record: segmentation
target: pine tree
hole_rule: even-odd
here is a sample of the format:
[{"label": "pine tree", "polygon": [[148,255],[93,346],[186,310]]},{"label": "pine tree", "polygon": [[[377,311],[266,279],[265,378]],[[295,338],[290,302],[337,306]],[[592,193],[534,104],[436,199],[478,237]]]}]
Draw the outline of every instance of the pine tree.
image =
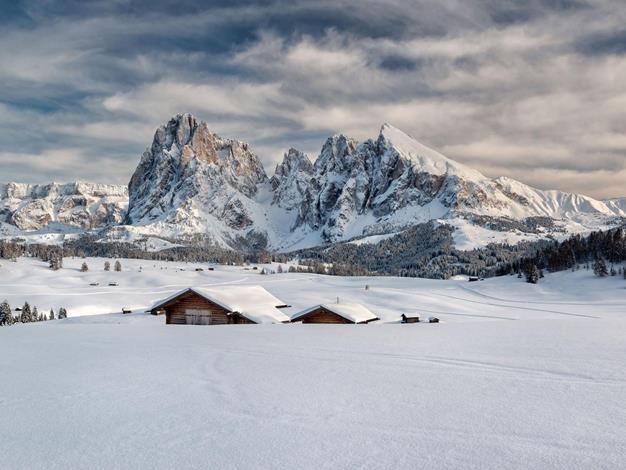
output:
[{"label": "pine tree", "polygon": [[0,326],[9,325],[13,324],[12,323],[12,313],[10,305],[9,305],[7,300],[4,300],[0,305]]},{"label": "pine tree", "polygon": [[20,316],[20,322],[23,323],[27,323],[31,321],[31,310],[30,305],[26,302],[25,302],[22,308],[22,310]]},{"label": "pine tree", "polygon": [[34,322],[40,321],[40,316],[38,310],[38,309],[35,305],[34,307],[31,314],[31,321]]},{"label": "pine tree", "polygon": [[87,263],[85,262],[83,262],[80,269],[80,272],[87,272],[89,268],[88,267]]},{"label": "pine tree", "polygon": [[105,261],[104,266],[104,271],[110,271],[111,266],[109,261]]},{"label": "pine tree", "polygon": [[51,308],[48,318],[48,320],[54,320],[55,318],[54,310]]},{"label": "pine tree", "polygon": [[526,272],[526,282],[534,284],[538,283],[540,277],[540,273],[536,265],[535,264],[531,264],[527,267]]},{"label": "pine tree", "polygon": [[122,267],[120,261],[118,260],[117,259],[114,266],[114,270],[117,272],[118,272],[122,271]]},{"label": "pine tree", "polygon": [[599,277],[604,277],[608,276],[608,271],[606,263],[604,259],[602,258],[597,258],[595,262],[594,261],[593,270],[595,275]]},{"label": "pine tree", "polygon": [[67,312],[65,308],[63,307],[61,307],[58,312],[58,319],[63,319],[67,318]]},{"label": "pine tree", "polygon": [[55,254],[50,257],[49,261],[49,265],[50,269],[55,270],[55,271],[61,269],[63,265],[63,257],[60,255]]},{"label": "pine tree", "polygon": [[277,269],[278,274],[279,273],[283,273],[283,270],[282,265],[279,265]]}]

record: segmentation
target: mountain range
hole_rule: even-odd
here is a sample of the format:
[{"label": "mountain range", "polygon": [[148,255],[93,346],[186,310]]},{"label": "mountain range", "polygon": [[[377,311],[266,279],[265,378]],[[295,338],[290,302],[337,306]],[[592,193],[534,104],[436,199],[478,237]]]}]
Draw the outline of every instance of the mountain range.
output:
[{"label": "mountain range", "polygon": [[188,114],[179,114],[157,129],[151,144],[143,154],[128,186],[83,183],[36,185],[12,183],[0,185],[0,234],[5,237],[54,242],[90,233],[105,241],[126,241],[157,249],[175,244],[203,242],[230,249],[289,251],[309,247],[342,242],[373,243],[424,222],[451,225],[454,229],[454,242],[458,249],[468,249],[494,242],[513,243],[613,227],[626,221],[626,198],[601,201],[582,195],[558,191],[539,190],[507,177],[490,178],[427,147],[395,127],[385,123],[376,138],[360,142],[340,134],[327,138],[314,162],[304,153],[294,148],[289,149],[270,178],[251,147],[245,142],[223,138],[212,132],[207,124]]}]

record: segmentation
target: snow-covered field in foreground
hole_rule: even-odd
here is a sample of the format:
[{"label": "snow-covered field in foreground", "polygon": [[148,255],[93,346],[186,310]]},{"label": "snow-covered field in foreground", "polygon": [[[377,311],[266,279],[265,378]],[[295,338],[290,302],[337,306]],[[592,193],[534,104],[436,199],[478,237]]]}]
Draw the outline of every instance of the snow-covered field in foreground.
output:
[{"label": "snow-covered field in foreground", "polygon": [[[21,260],[0,266],[0,298],[7,298],[15,308],[26,299],[43,309],[65,305],[71,314],[117,311],[124,305],[140,309],[182,287],[223,283],[259,283],[297,309],[336,298],[363,302],[387,321],[395,321],[402,311],[438,315],[443,324],[299,325],[165,326],[163,318],[138,313],[83,316],[60,321],[0,328],[0,432],[4,449],[0,467],[12,469],[121,468],[327,468],[488,469],[521,468],[610,469],[626,468],[626,281],[620,278],[596,279],[586,270],[548,275],[539,286],[531,286],[511,276],[477,283],[388,278],[344,278],[289,274],[265,276],[235,266],[196,273],[191,265],[123,260],[123,273],[102,273],[102,260],[87,259],[92,272],[78,273],[82,260],[65,260],[65,269],[53,274],[39,260]],[[103,286],[110,278],[119,282],[119,287]],[[97,288],[87,286],[92,280],[101,282]]]}]

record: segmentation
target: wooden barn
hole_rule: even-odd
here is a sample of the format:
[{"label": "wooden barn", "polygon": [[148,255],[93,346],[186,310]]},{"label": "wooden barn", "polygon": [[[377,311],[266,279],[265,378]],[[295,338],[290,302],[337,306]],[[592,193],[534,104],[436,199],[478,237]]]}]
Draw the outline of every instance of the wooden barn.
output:
[{"label": "wooden barn", "polygon": [[153,314],[165,314],[167,324],[208,325],[231,324],[282,323],[289,323],[289,317],[283,313],[279,308],[289,307],[260,286],[218,286],[207,288],[190,288],[182,290],[163,300],[156,303],[150,310]]},{"label": "wooden barn", "polygon": [[403,313],[401,316],[401,323],[416,323],[420,322],[420,318],[419,315],[414,314],[410,314],[408,315]]},{"label": "wooden barn", "polygon": [[373,321],[380,320],[377,316],[364,306],[357,303],[338,303],[334,304],[323,304],[315,306],[298,313],[292,318],[291,322],[314,323],[352,324],[366,324]]}]

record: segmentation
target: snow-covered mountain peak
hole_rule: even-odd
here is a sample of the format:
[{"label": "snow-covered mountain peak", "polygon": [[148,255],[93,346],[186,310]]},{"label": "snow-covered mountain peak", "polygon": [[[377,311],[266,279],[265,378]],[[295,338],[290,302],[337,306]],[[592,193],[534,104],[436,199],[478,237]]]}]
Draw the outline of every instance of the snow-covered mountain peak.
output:
[{"label": "snow-covered mountain peak", "polygon": [[284,154],[282,162],[276,165],[274,176],[282,177],[287,176],[295,171],[301,171],[308,174],[313,174],[314,169],[312,163],[306,154],[292,147]]},{"label": "snow-covered mountain peak", "polygon": [[254,179],[265,180],[266,176],[263,168],[257,156],[251,152],[247,143],[231,139],[225,139],[210,130],[206,122],[197,120],[192,114],[178,114],[170,119],[168,123],[158,128],[155,134],[150,150],[151,156],[164,154],[168,157],[179,161],[182,168],[186,167],[190,164],[200,163],[210,165],[230,167],[233,175],[242,176],[249,176]]},{"label": "snow-covered mountain peak", "polygon": [[[251,197],[257,193],[258,185],[267,181],[267,176],[259,159],[250,149],[247,143],[230,139],[225,139],[210,131],[207,123],[197,120],[192,114],[179,114],[157,129],[152,144],[145,152],[129,184],[129,198],[128,223],[145,223],[155,220],[178,220],[182,217],[204,210],[194,206],[211,206],[212,202],[220,206],[218,195],[228,203],[230,194]],[[238,206],[233,200],[229,202]]]},{"label": "snow-covered mountain peak", "polygon": [[342,134],[335,134],[327,139],[323,145],[319,155],[314,165],[316,171],[321,172],[340,170],[346,166],[347,157],[353,154],[358,144],[356,140],[350,138]]},{"label": "snow-covered mountain peak", "polygon": [[480,181],[486,179],[484,175],[473,169],[451,159],[423,144],[413,137],[401,130],[385,122],[381,128],[378,140],[378,145],[387,149],[392,149],[398,152],[400,156],[408,162],[410,162],[423,172],[440,176],[448,174],[455,175],[468,180]]},{"label": "snow-covered mountain peak", "polygon": [[275,173],[271,179],[270,182],[273,193],[273,205],[289,210],[297,209],[303,211],[292,224],[297,224],[301,223],[301,217],[305,217],[307,206],[310,202],[313,183],[314,167],[307,155],[300,151],[294,148],[290,148],[284,155],[282,162],[276,166]]}]

